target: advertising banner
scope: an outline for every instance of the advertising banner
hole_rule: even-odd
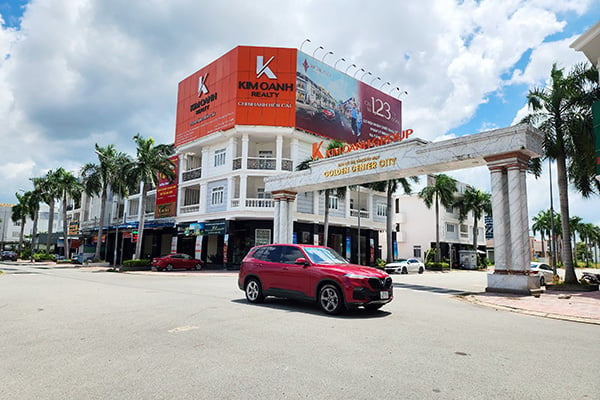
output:
[[[174,156],[169,159],[175,164],[175,178],[173,182],[170,182],[164,175],[159,175],[159,181],[156,195],[155,218],[173,217],[176,216],[176,212],[178,184],[178,156]]]
[[[296,127],[319,135],[324,136],[348,143],[353,143],[375,137],[393,134],[402,130],[401,115],[401,102],[397,99],[382,92],[302,52],[298,52],[297,65]]]

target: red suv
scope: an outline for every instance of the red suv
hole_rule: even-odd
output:
[[[321,309],[328,314],[337,314],[346,309],[361,306],[369,310],[376,310],[393,299],[393,291],[392,280],[388,274],[375,268],[351,264],[332,249],[327,247],[310,245],[280,244],[273,244],[253,247],[242,261],[238,279],[238,287],[245,292],[247,300],[252,303],[259,303],[267,296],[272,296],[317,301]]]

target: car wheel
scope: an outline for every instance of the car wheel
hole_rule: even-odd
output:
[[[407,268],[405,267],[403,267],[401,271],[401,274],[408,274]]]
[[[540,278],[540,286],[545,286],[545,280],[543,276],[541,277]]]
[[[424,268],[423,267],[419,267],[418,273],[421,274],[424,272]]]
[[[173,265],[171,264],[167,264],[166,266],[166,270],[168,271],[172,271],[173,269]]]
[[[380,309],[383,305],[384,304],[369,304],[364,306],[365,309],[368,310],[372,311]]]
[[[250,278],[247,282],[245,288],[245,294],[248,301],[252,303],[259,303],[264,300],[264,296],[262,292],[261,284],[257,278]]]
[[[202,269],[202,265],[200,263],[196,263],[198,264],[195,264],[194,269],[198,271]]]
[[[326,284],[320,289],[318,298],[320,307],[326,314],[333,315],[338,314],[342,311],[343,307],[343,299],[342,295],[340,291],[335,285],[331,284]]]

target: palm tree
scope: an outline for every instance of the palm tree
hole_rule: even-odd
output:
[[[68,241],[69,226],[67,218],[67,203],[69,199],[79,201],[83,188],[76,177],[70,172],[60,167],[55,172],[55,183],[57,191],[61,200],[64,243],[64,255],[65,259],[69,259],[69,239]]]
[[[429,209],[435,204],[436,232],[436,249],[435,258],[436,262],[441,262],[441,256],[439,232],[439,206],[449,207],[454,204],[454,194],[457,190],[457,182],[455,179],[443,174],[436,175],[432,175],[433,181],[431,185],[428,185],[420,191],[418,195]]]
[[[85,164],[81,170],[82,181],[86,194],[93,196],[100,196],[101,201],[98,231],[98,237],[94,259],[100,261],[100,256],[103,232],[103,227],[105,219],[105,211],[109,188],[115,193],[123,197],[127,192],[125,183],[125,179],[123,179],[122,172],[126,164],[131,159],[124,153],[118,152],[112,144],[105,147],[95,144],[95,151],[98,156],[99,164],[89,163]]]
[[[18,249],[19,255],[20,257],[23,245],[24,237],[24,231],[27,218],[30,214],[29,208],[30,202],[31,192],[26,192],[23,194],[15,193],[18,203],[12,207],[11,216],[12,221],[16,224],[20,224],[20,231]]]
[[[459,207],[459,220],[461,223],[466,219],[469,212],[471,212],[473,216],[473,250],[477,251],[478,229],[478,221],[482,219],[486,215],[491,215],[492,211],[491,198],[491,194],[468,186],[463,196],[457,203]],[[479,257],[476,258],[478,263]]]
[[[577,245],[576,234],[579,234],[581,238],[581,234],[582,218],[577,216],[573,216],[569,218],[569,226],[571,233],[572,237],[573,249],[573,258],[576,266],[577,256]]]
[[[546,158],[556,160],[560,207],[560,213],[562,217],[562,239],[570,240],[568,185],[568,178],[585,198],[593,192],[595,183],[597,189],[600,182],[594,181],[593,130],[590,102],[598,97],[598,75],[594,67],[588,68],[583,65],[576,66],[566,77],[564,71],[554,64],[550,73],[551,81],[548,87],[531,89],[527,95],[528,103],[533,112],[525,119],[538,127],[544,134],[543,146]],[[563,247],[563,260],[565,268],[565,283],[574,284],[578,283],[574,268],[571,244],[566,243]],[[596,92],[595,96],[589,95]]]
[[[539,232],[541,237],[542,243],[542,254],[546,255],[545,247],[545,238],[552,236],[551,230],[550,217],[550,210],[540,210],[537,215],[532,218],[533,223],[531,228],[534,235],[535,235]]]
[[[401,186],[405,194],[412,194],[412,188],[409,180],[415,183],[419,183],[419,177],[413,176],[415,177],[394,179],[385,181],[376,182],[368,185],[368,187],[375,191],[386,192],[386,229],[387,251],[386,261],[389,263],[393,261],[393,214],[392,210],[393,202],[393,195]]]
[[[346,193],[346,187],[330,189],[332,188],[324,189],[324,196],[325,194],[324,203],[324,245],[328,247],[328,241],[330,198],[331,194],[333,193],[340,198],[344,198]],[[316,160],[309,158],[296,165],[296,169],[297,171],[309,169],[311,161],[312,162]],[[327,150],[331,150],[335,148],[343,147],[345,143],[336,140],[332,140],[327,146]]]
[[[158,186],[159,180],[159,174],[165,177],[171,181],[175,180],[175,165],[169,158],[173,153],[173,147],[170,145],[159,144],[155,146],[155,140],[151,137],[147,139],[143,138],[140,134],[136,134],[133,138],[137,145],[137,154],[135,159],[126,164],[124,172],[128,188],[133,190],[141,184],[141,214],[139,219],[138,234],[139,239],[136,244],[135,259],[140,259],[141,255],[143,236],[145,217],[145,211],[147,195],[151,185]]]
[[[46,255],[49,256],[50,249],[51,237],[53,233],[54,222],[55,206],[56,200],[60,198],[60,193],[56,182],[57,180],[57,173],[53,169],[47,172],[46,176],[39,178],[35,178],[37,181],[37,189],[41,192],[43,201],[49,206],[49,215],[47,231],[46,248]],[[35,181],[33,185],[36,185]]]
[[[31,246],[30,261],[33,262],[34,250],[36,246],[36,242],[38,226],[40,204],[43,200],[43,192],[36,185],[36,178],[31,179],[34,183],[34,190],[29,192],[28,205],[29,216],[33,221],[31,242]]]

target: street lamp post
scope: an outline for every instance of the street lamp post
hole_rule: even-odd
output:
[[[300,51],[302,50],[302,46],[307,42],[309,42],[310,44],[311,40],[307,38],[307,39],[304,40],[301,44],[299,50]]]
[[[550,243],[551,247],[551,255],[552,265],[553,271],[555,275],[557,274],[556,257],[556,253],[555,230],[554,222],[553,199],[553,195],[552,174],[551,161],[552,160],[548,159],[549,167],[549,174],[550,196],[550,210],[551,216],[550,220],[551,226],[551,239]]]

